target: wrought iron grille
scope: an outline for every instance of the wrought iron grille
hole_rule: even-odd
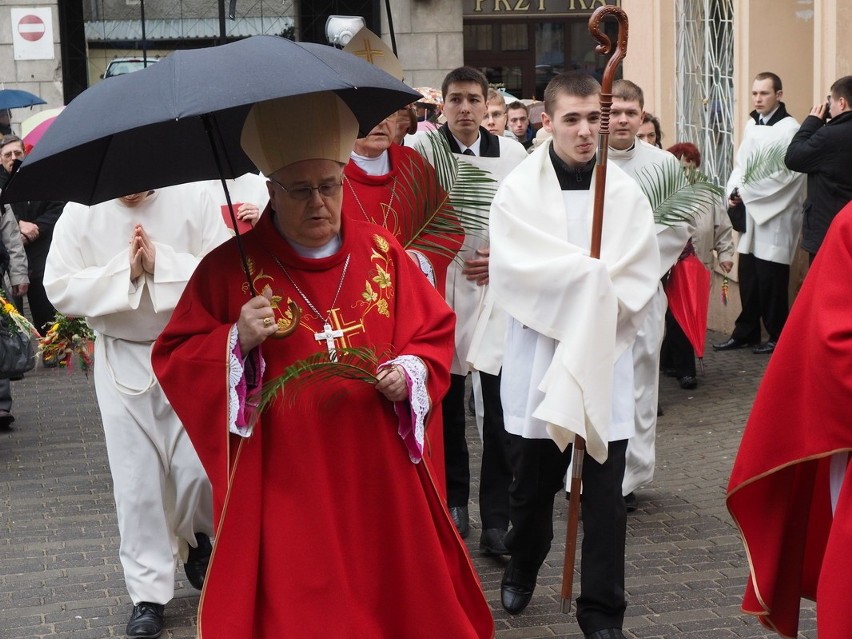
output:
[[[733,167],[733,70],[734,58],[733,35],[733,0],[677,0],[677,142],[689,141],[697,145],[702,153],[702,169],[714,182],[724,185]]]

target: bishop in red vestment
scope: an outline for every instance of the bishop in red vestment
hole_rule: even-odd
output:
[[[365,137],[357,140],[350,160],[344,169],[344,215],[378,224],[391,232],[403,245],[407,245],[421,229],[424,218],[442,204],[447,195],[438,182],[434,169],[419,153],[410,148],[392,143],[393,115],[378,125]],[[435,288],[443,294],[446,287],[446,272],[455,254],[461,247],[464,240],[464,229],[459,225],[457,234],[422,233],[417,242],[422,248],[410,248],[408,252]],[[439,249],[428,249],[433,245]]]
[[[804,282],[758,392],[732,472],[726,504],[741,532],[748,556],[750,572],[743,603],[743,611],[759,616],[760,622],[784,637],[797,637],[801,597],[816,600],[817,628],[819,639],[846,639],[851,636],[848,605],[852,567],[852,479],[847,466],[852,444],[852,296],[849,283],[852,278],[852,202],[837,216]]]
[[[494,635],[493,620],[465,548],[457,534],[439,492],[431,456],[443,452],[429,450],[430,409],[439,403],[448,385],[454,321],[450,310],[389,232],[365,221],[341,220],[342,170],[358,128],[353,115],[334,94],[319,94],[309,100],[289,98],[255,105],[243,131],[243,147],[270,181],[270,204],[255,229],[243,236],[253,287],[260,295],[251,297],[234,239],[202,260],[153,353],[154,368],[168,397],[187,430],[213,484],[217,528],[213,552],[199,607],[198,635],[206,639],[260,639],[332,637],[485,639]],[[252,420],[249,404],[258,383],[276,377],[292,363],[328,349],[330,355],[345,347],[373,348],[382,361],[376,386],[344,379],[307,386],[293,402],[281,398]],[[293,110],[308,121],[293,140]]]

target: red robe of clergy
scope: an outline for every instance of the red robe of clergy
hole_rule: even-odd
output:
[[[327,637],[414,638],[478,638],[494,636],[493,621],[473,567],[436,486],[435,475],[427,450],[421,463],[413,464],[400,436],[393,405],[371,386],[357,381],[317,384],[303,391],[295,403],[280,399],[261,415],[248,439],[229,432],[229,333],[249,295],[234,239],[213,251],[200,264],[153,352],[153,366],[169,399],[184,424],[212,482],[217,522],[215,545],[199,608],[199,638],[266,639]],[[243,236],[255,290],[270,289],[278,306],[275,317],[287,324],[287,302],[294,301],[304,313],[295,332],[286,338],[269,338],[260,346],[266,366],[264,380],[280,375],[283,368],[327,347],[313,336],[323,327],[285,274],[284,268],[321,313],[332,303],[348,254],[352,257],[330,320],[345,333],[335,346],[373,347],[377,352],[421,357],[428,369],[428,388],[432,406],[438,406],[448,385],[454,323],[451,311],[394,239],[376,225],[343,219],[342,248],[331,257],[314,260],[301,259],[276,231],[268,208],[255,228]]]
[[[412,220],[423,220],[426,208],[431,214],[447,196],[437,180],[434,169],[413,149],[392,143],[388,149],[390,172],[380,176],[368,175],[351,159],[343,170],[348,182],[344,186],[343,212],[354,219],[370,221],[389,230],[404,246],[409,243],[419,229],[416,223],[412,224]],[[424,248],[416,249],[428,260],[434,271],[436,288],[443,296],[446,286],[446,271],[453,258],[445,253]],[[455,254],[461,247],[464,240],[464,230],[459,226],[457,234],[438,237],[433,234],[423,234],[418,238],[421,245],[434,243]]]
[[[832,518],[829,483],[829,467],[832,454],[852,450],[852,288],[852,203],[836,217],[799,293],[761,384],[734,464],[726,503],[743,536],[751,573],[744,598],[743,611],[759,616],[761,622],[786,638],[797,636],[801,597],[815,599],[819,639],[848,639],[851,635],[848,604],[852,571],[852,472],[849,468]]]

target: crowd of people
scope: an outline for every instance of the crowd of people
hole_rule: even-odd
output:
[[[695,200],[689,215],[676,223],[657,216],[647,185],[665,188],[665,176],[695,176],[702,154],[687,140],[663,149],[660,121],[646,110],[642,88],[627,79],[613,83],[605,192],[595,193],[601,86],[596,78],[576,71],[559,74],[546,86],[541,121],[533,123],[528,103],[506,100],[477,69],[459,67],[443,78],[440,108],[426,101],[390,114],[364,135],[347,104],[331,92],[255,103],[242,129],[241,146],[262,173],[228,181],[237,218],[232,218],[217,182],[154,188],[92,206],[58,202],[28,202],[4,208],[0,225],[7,292],[41,329],[57,312],[85,317],[96,333],[94,380],[112,474],[125,582],[133,606],[125,634],[131,638],[159,638],[180,560],[191,584],[200,590],[198,636],[258,639],[285,636],[492,637],[496,628],[463,539],[469,535],[471,474],[479,472],[479,552],[503,560],[501,607],[521,615],[534,597],[539,571],[552,545],[554,497],[565,486],[575,433],[586,440],[581,504],[583,533],[577,620],[586,639],[623,639],[627,513],[639,507],[637,491],[653,482],[659,375],[672,374],[684,390],[698,386],[694,347],[667,305],[667,280],[684,260],[697,259],[706,271],[737,272],[742,309],[730,338],[712,348],[774,354],[732,475],[729,505],[755,561],[745,604],[773,628],[794,636],[799,594],[816,595],[821,637],[842,637],[841,567],[791,590],[777,586],[778,566],[792,544],[802,546],[799,561],[844,564],[845,530],[831,523],[848,509],[843,486],[849,438],[839,423],[831,438],[804,434],[808,417],[782,441],[774,433],[781,410],[799,411],[806,397],[775,358],[809,370],[840,370],[848,301],[820,247],[841,265],[849,261],[850,199],[852,76],[839,79],[801,125],[785,108],[780,76],[766,72],[753,78],[751,112],[730,176],[710,176],[725,184],[725,198]],[[791,515],[790,490],[814,503],[804,537],[773,536],[768,521]],[[790,315],[790,265],[801,241],[814,266]],[[471,469],[466,427],[468,387],[473,389],[483,449],[480,468]],[[440,180],[447,167],[448,153],[457,175],[473,170],[481,179],[453,209],[455,187]],[[9,133],[0,142],[3,185],[24,153],[22,140]],[[596,197],[604,198],[604,238],[599,259],[590,255],[592,210]],[[0,429],[12,424],[10,381],[0,379]],[[269,398],[272,384],[298,396]],[[478,214],[483,225],[474,233],[463,221]],[[816,354],[806,356],[796,342],[805,336]],[[831,313],[816,314],[825,289]],[[803,442],[801,451],[780,450],[790,440]],[[785,471],[801,461],[809,477]],[[797,324],[794,338],[781,337],[787,323]],[[847,387],[839,372],[838,403]]]

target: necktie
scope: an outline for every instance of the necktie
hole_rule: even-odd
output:
[[[763,117],[760,117],[758,123],[760,125],[766,125],[766,122]]]
[[[462,153],[462,154],[470,156],[475,156],[474,152],[469,148],[466,148]]]

